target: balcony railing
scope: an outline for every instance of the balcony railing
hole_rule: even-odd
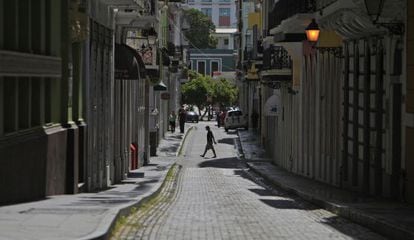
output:
[[[316,0],[279,0],[273,7],[272,11],[270,12],[268,16],[269,24],[269,30],[273,28],[279,26],[282,21],[291,17],[297,14],[304,13],[311,13],[315,12],[316,8]]]
[[[292,61],[290,56],[286,50],[281,46],[271,46],[271,47],[264,50],[263,55],[263,70],[278,69],[291,69],[292,67]]]

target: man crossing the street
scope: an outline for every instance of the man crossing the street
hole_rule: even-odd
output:
[[[201,155],[200,156],[204,157],[207,151],[207,150],[211,149],[212,150],[214,155],[213,158],[215,158],[217,157],[216,154],[213,144],[217,144],[215,140],[214,136],[209,126],[206,126],[207,134],[207,142],[204,153]]]

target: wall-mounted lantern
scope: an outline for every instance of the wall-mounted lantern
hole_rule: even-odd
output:
[[[404,32],[404,24],[401,22],[396,22],[382,23],[378,22],[384,6],[384,0],[364,0],[365,5],[367,12],[367,13],[371,19],[374,25],[383,27],[387,29],[392,33],[396,35],[402,35]]]
[[[366,9],[368,14],[374,22],[376,22],[381,14],[384,2],[383,0],[364,0]]]
[[[318,25],[315,20],[316,19],[312,19],[311,23],[307,26],[305,30],[308,41],[313,42],[317,42],[319,37],[320,30]]]
[[[317,47],[316,44],[319,39],[320,31],[318,24],[317,24],[315,19],[312,19],[311,23],[309,24],[305,30],[307,38],[308,41],[312,43],[312,48],[316,49],[323,53],[328,52],[332,53],[335,57],[342,58],[343,54],[342,47]]]

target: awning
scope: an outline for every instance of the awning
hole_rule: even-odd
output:
[[[167,90],[167,86],[161,81],[160,82],[156,84],[153,88],[154,91],[165,91]]]
[[[137,80],[142,79],[146,76],[145,69],[145,65],[140,56],[134,49],[124,44],[115,44],[115,79],[122,80]]]

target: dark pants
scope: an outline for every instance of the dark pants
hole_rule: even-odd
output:
[[[170,122],[170,128],[171,132],[175,132],[175,120],[174,122]]]
[[[182,120],[180,121],[179,122],[180,128],[180,132],[183,133],[184,133],[184,128],[185,122],[186,121]]]

